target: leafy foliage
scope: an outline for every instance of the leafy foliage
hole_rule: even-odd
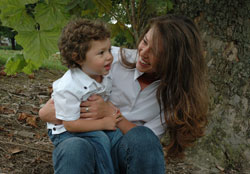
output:
[[[68,1],[52,0],[43,1],[33,0],[1,0],[0,3],[1,16],[0,17],[3,25],[10,27],[17,31],[18,33],[15,38],[18,43],[23,46],[23,52],[24,60],[19,61],[20,56],[18,56],[14,59],[12,59],[6,63],[6,70],[7,74],[12,74],[16,72],[24,72],[29,74],[33,71],[39,68],[44,60],[46,59],[52,54],[58,51],[57,44],[58,39],[61,30],[69,18],[64,8]],[[14,66],[15,63],[14,60],[18,66]],[[29,6],[29,4],[33,4],[33,6]],[[33,7],[32,11],[29,7]],[[27,63],[19,63],[24,61]]]
[[[9,58],[6,64],[6,71],[5,71],[7,74],[8,75],[14,74],[18,72],[21,72],[24,66],[28,65],[27,64],[23,56],[23,54],[18,54],[14,55],[15,56]]]
[[[4,26],[10,27],[17,31],[18,33],[15,38],[18,43],[23,47],[23,59],[19,55],[7,62],[5,71],[9,74],[17,72],[24,72],[29,74],[40,67],[43,61],[47,59],[52,54],[58,51],[57,43],[61,30],[70,18],[83,17],[93,19],[100,18],[104,21],[110,24],[112,30],[113,44],[127,46],[134,49],[137,40],[145,27],[148,19],[154,16],[165,14],[172,8],[172,4],[170,0],[63,0],[65,1],[57,0],[0,0],[0,11],[1,9],[0,19]],[[18,66],[15,65],[15,60]]]

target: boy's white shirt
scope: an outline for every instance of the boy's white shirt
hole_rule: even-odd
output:
[[[80,103],[87,100],[91,95],[96,94],[101,95],[106,102],[111,92],[112,83],[111,79],[108,75],[103,77],[102,83],[97,82],[82,71],[78,68],[74,68],[68,70],[60,79],[56,80],[53,84],[53,90],[52,97],[55,103],[56,117],[58,119],[66,121],[71,121],[76,120],[80,118]],[[59,134],[65,132],[66,130],[63,125],[55,125],[47,122],[47,128],[52,130],[52,134]]]

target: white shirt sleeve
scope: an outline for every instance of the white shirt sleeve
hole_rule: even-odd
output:
[[[126,59],[132,63],[133,62],[135,62],[137,55],[137,50],[135,49],[131,49],[123,48],[122,50],[124,55],[126,56]],[[113,62],[114,63],[121,59],[120,47],[112,46],[112,47],[111,51],[114,59]]]
[[[81,97],[71,91],[67,90],[57,90],[59,91],[54,91],[53,95],[55,106],[56,114],[56,118],[61,120],[68,121],[77,120],[80,116],[80,105],[81,101],[79,97]]]
[[[161,137],[165,132],[166,129],[165,120],[163,117],[162,120],[159,114],[158,116],[153,118],[153,119],[148,122],[147,122],[143,125],[149,128],[160,138],[161,138]]]

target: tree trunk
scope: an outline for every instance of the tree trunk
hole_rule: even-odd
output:
[[[210,120],[205,136],[198,141],[196,145],[187,152],[187,159],[192,164],[202,170],[200,173],[219,173],[224,170],[224,172],[230,169],[234,169],[239,173],[246,173],[250,171],[250,110],[249,106],[250,96],[250,22],[249,13],[250,1],[244,0],[179,0],[175,0],[175,4],[173,13],[184,15],[193,18],[197,25],[199,26],[204,43],[210,83],[209,87],[210,91]]]
[[[12,37],[11,40],[12,50],[16,50],[16,46],[14,37]]]

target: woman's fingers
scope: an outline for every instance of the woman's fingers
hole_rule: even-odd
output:
[[[80,107],[85,107],[90,106],[91,102],[87,101],[83,101],[82,103],[81,101]]]
[[[94,101],[99,99],[100,97],[101,99],[101,96],[94,94],[87,99],[90,101]]]
[[[91,118],[92,114],[93,113],[80,113],[80,118]]]

